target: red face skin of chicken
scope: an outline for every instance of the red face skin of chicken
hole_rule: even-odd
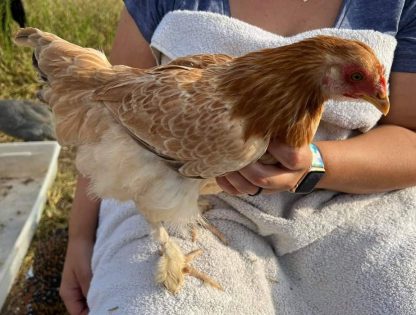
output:
[[[364,69],[353,65],[343,67],[343,78],[347,85],[347,91],[343,95],[347,97],[358,99],[364,99],[375,105],[384,115],[387,115],[389,106],[387,95],[387,83],[384,74],[384,70],[381,66],[378,71],[379,77],[377,78],[372,77],[370,73]]]

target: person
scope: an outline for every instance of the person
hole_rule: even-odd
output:
[[[178,9],[209,11],[230,16],[275,34],[290,36],[314,29],[330,28],[371,29],[395,36],[398,42],[389,82],[391,107],[390,113],[379,121],[377,126],[364,133],[358,133],[342,141],[332,140],[315,141],[325,161],[326,174],[317,184],[316,189],[339,192],[347,196],[375,194],[382,201],[386,193],[416,185],[416,95],[415,89],[416,79],[416,0],[402,0],[386,2],[351,0],[324,1],[320,0],[266,0],[262,1],[236,0],[187,0],[183,1],[127,0],[120,19],[110,58],[111,64],[122,64],[140,68],[155,67],[156,62],[149,45],[154,31],[162,19],[168,12]],[[93,254],[101,201],[90,198],[86,193],[89,180],[80,175],[78,181],[69,223],[69,239],[60,292],[62,298],[70,314],[87,314],[89,310],[86,299],[92,276],[91,261]],[[218,183],[228,195],[243,196],[256,194],[262,187],[262,197],[267,198],[268,194],[280,194],[295,186],[309,168],[311,161],[311,152],[308,146],[292,148],[275,141],[269,145],[269,151],[281,164],[272,166],[255,163],[239,171],[217,179]],[[367,305],[378,304],[373,307],[373,314],[410,314],[416,312],[416,306],[411,300],[416,298],[415,287],[400,287],[399,294],[407,294],[405,299],[395,298],[408,304],[399,305],[381,300],[371,289],[379,274],[373,274],[367,283],[357,288],[362,300],[352,291],[345,293],[344,305],[339,303],[338,314],[346,314],[350,303]],[[305,261],[303,266],[297,261],[283,256],[276,259],[281,278],[290,277],[306,265],[320,263],[313,260]],[[317,295],[332,294],[324,291],[327,283],[323,282],[317,287],[309,287],[299,279],[291,280],[297,288],[297,298],[302,299],[302,293],[315,290]],[[281,301],[270,297],[269,311],[288,313],[290,301]],[[311,299],[305,302],[309,307],[310,313],[326,314],[325,306],[319,306]],[[360,244],[356,244],[356,257],[348,257],[352,266],[364,268],[360,263]],[[368,230],[363,232],[369,240],[386,236],[379,230]],[[340,224],[336,233],[345,238],[358,231],[348,229]],[[410,273],[405,276],[415,281],[415,268],[406,268],[398,262],[397,269]],[[148,295],[137,292],[137,299],[150,303],[157,303]],[[194,308],[195,312],[209,313],[202,303]],[[416,205],[406,213],[413,221],[416,214]],[[286,287],[265,293],[279,297],[279,290],[293,290]],[[321,252],[322,263],[328,261],[330,252]],[[261,236],[255,234],[255,245],[261,246]],[[372,292],[374,300],[365,296],[365,289]],[[393,246],[386,241],[376,244],[383,247]],[[389,286],[389,280],[395,285],[394,279],[388,279],[380,286]],[[409,233],[406,238],[414,241],[415,233]],[[415,194],[415,190],[409,190],[404,196]],[[376,215],[389,216],[388,210]],[[150,286],[153,279],[142,279]],[[408,246],[409,242],[403,237],[403,246]],[[400,232],[398,228],[389,231],[394,234]],[[228,250],[238,252],[241,248],[236,247]],[[107,272],[123,273],[122,269]],[[259,254],[253,248],[254,256]],[[252,283],[252,290],[258,287]],[[136,310],[137,314],[146,313]],[[222,303],[220,298],[215,303]],[[352,208],[356,204],[351,201]],[[240,259],[238,255],[234,259]]]

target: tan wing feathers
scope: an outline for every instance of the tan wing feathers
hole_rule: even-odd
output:
[[[181,170],[188,176],[197,176],[201,174],[205,177],[217,176],[245,165],[258,158],[257,152],[261,151],[265,147],[263,139],[257,143],[245,143],[242,139],[242,125],[238,122],[232,122],[228,104],[218,101],[219,96],[215,97],[215,85],[199,81],[202,77],[202,70],[196,68],[192,70],[174,67],[159,67],[157,77],[153,77],[151,71],[141,78],[131,77],[130,84],[124,81],[121,86],[117,80],[97,90],[94,97],[95,101],[103,101],[105,105],[117,119],[136,137],[147,143],[159,153],[168,156],[185,164]],[[260,150],[251,151],[247,155],[245,146],[258,146]],[[223,162],[228,159],[229,164]]]
[[[41,32],[41,31],[35,28],[28,27],[28,28],[21,29],[16,33],[14,37],[14,41],[19,45],[24,46],[36,48],[40,46],[46,45],[55,40],[60,38],[53,34],[45,32]]]

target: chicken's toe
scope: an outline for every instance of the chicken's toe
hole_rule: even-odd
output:
[[[224,245],[228,246],[228,241],[223,233],[216,227],[210,223],[207,222],[203,224],[203,227],[207,229],[208,230],[220,240]]]
[[[201,213],[203,213],[212,209],[213,207],[213,206],[207,199],[203,198],[200,197],[198,200],[198,206],[200,210]]]
[[[199,225],[211,232],[214,235],[225,245],[228,246],[229,244],[227,239],[223,233],[216,227],[210,223],[209,222],[205,222],[203,223],[199,223]],[[197,226],[193,225],[191,229],[191,234],[192,242],[196,242],[198,235],[198,233]]]
[[[208,275],[198,270],[189,264],[190,262],[202,254],[204,252],[200,249],[197,249],[187,254],[185,257],[186,266],[183,268],[183,272],[198,279],[211,286],[219,290],[223,291],[223,290],[222,286]]]

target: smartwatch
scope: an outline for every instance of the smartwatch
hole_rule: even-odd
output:
[[[298,182],[290,191],[297,194],[307,194],[312,192],[321,178],[325,175],[325,171],[323,159],[320,152],[318,148],[315,144],[310,144],[310,149],[312,153],[312,163],[309,169],[301,178]]]

